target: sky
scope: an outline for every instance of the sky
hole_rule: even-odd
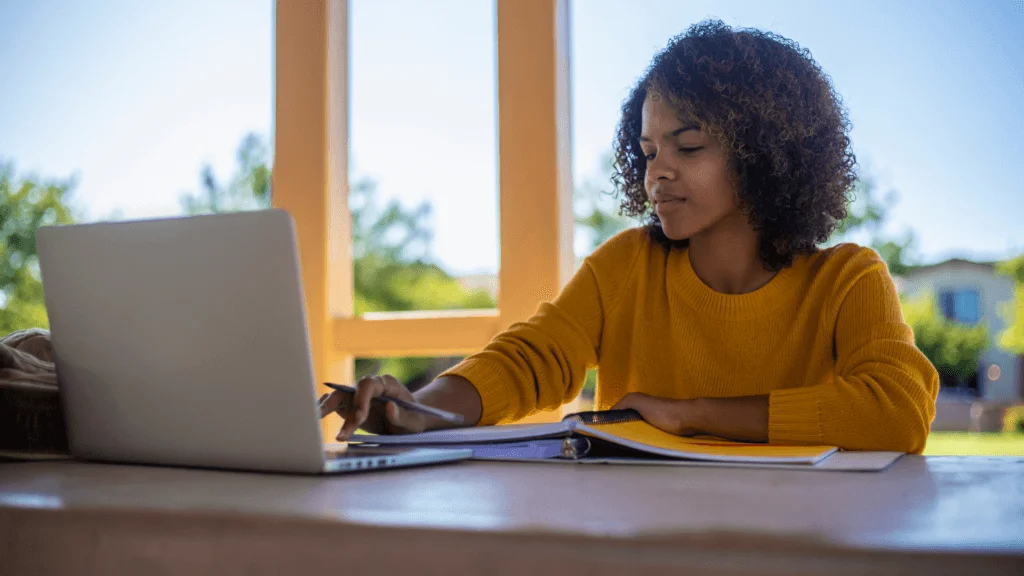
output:
[[[864,1],[855,3],[807,1],[577,0],[572,3],[572,89],[573,170],[576,182],[602,179],[602,160],[610,149],[621,102],[653,56],[668,40],[702,18],[717,17],[729,24],[771,30],[805,46],[829,75],[850,114],[852,143],[863,173],[898,195],[885,232],[897,235],[912,229],[917,240],[911,256],[924,263],[955,256],[998,260],[1024,251],[1024,4],[1021,0]],[[180,214],[180,194],[199,189],[200,168],[208,162],[222,180],[231,176],[237,146],[248,131],[270,138],[273,125],[273,3],[268,0],[178,0],[172,3],[125,0],[0,0],[0,161],[14,162],[16,174],[77,180],[73,200],[90,220]],[[409,206],[428,200],[432,206],[433,256],[453,274],[494,272],[498,267],[495,34],[494,5],[487,0],[352,0],[351,9],[350,180],[376,180],[381,201],[395,197]]]

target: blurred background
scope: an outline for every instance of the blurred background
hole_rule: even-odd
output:
[[[1024,453],[1024,138],[1024,0],[823,3],[814,1],[577,0],[571,4],[571,92],[576,256],[581,259],[612,234],[637,223],[619,216],[609,179],[611,145],[622,99],[658,49],[704,17],[774,31],[806,47],[832,79],[851,115],[853,147],[861,165],[853,211],[831,242],[853,241],[876,248],[890,266],[919,346],[940,371],[943,387],[928,453]],[[119,0],[0,0],[0,333],[47,325],[33,239],[39,225],[257,209],[270,206],[274,123],[274,2],[266,0],[182,0],[160,3]],[[350,172],[356,312],[493,308],[497,289],[498,235],[495,8],[489,0],[350,0]],[[416,389],[459,358],[358,358],[356,373],[391,372]],[[595,384],[592,372],[584,392],[584,408]]]

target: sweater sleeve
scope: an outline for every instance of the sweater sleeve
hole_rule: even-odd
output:
[[[803,387],[776,390],[770,394],[769,437],[772,443],[834,445],[847,450],[888,450],[912,453],[922,453],[934,415],[938,386],[938,374],[930,362],[915,346],[913,332],[903,319],[898,296],[884,263],[876,255],[861,268],[840,306],[836,317],[835,338],[835,367],[826,381]]]
[[[621,272],[622,268],[635,254],[637,233],[625,232],[609,240],[585,261],[554,301],[540,304],[536,313],[528,321],[516,323],[498,335],[480,352],[471,356],[441,375],[459,375],[473,384],[481,396],[483,410],[479,425],[490,425],[515,421],[542,410],[552,410],[573,399],[580,391],[585,380],[587,368],[597,364],[604,320],[613,303],[615,288],[602,281],[599,269],[609,267]]]

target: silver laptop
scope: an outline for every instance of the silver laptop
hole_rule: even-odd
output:
[[[331,473],[449,462],[471,457],[470,450],[398,449],[350,446],[344,453],[328,453],[322,440],[294,226],[290,215],[280,209],[232,214],[39,228],[37,235],[38,252],[71,453],[83,459],[298,473]]]

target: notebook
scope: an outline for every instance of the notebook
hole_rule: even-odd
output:
[[[815,466],[839,451],[836,446],[803,446],[737,442],[711,437],[681,437],[663,431],[645,422],[635,410],[613,410],[596,412],[582,412],[566,416],[562,421],[550,424],[489,426],[441,430],[409,435],[359,435],[352,438],[353,442],[386,445],[422,445],[472,448],[476,459],[542,460],[595,461],[613,462],[618,459],[653,458],[661,460],[760,465]]]

